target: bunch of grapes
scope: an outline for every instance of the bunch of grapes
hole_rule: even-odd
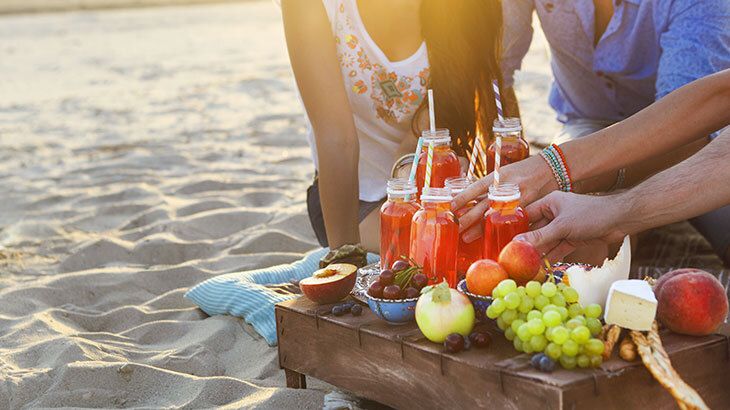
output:
[[[530,281],[524,286],[518,286],[514,280],[507,279],[500,282],[492,293],[493,301],[486,311],[487,318],[496,319],[498,327],[503,331],[506,338],[512,342],[518,351],[528,353],[543,353],[552,360],[558,361],[565,369],[595,367],[601,366],[604,343],[595,337],[601,332],[602,326],[600,319],[602,310],[599,304],[593,304],[583,307],[578,302],[579,296],[576,290],[562,283],[556,284],[550,281],[542,284],[536,281]]]

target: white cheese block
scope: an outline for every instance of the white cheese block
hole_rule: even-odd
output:
[[[604,307],[610,287],[616,280],[628,279],[630,270],[631,260],[631,248],[629,236],[626,236],[621,247],[616,256],[613,260],[606,259],[601,267],[594,267],[593,269],[587,270],[578,265],[571,266],[566,272],[570,286],[578,292],[579,296],[579,301],[583,307],[595,303]]]
[[[627,329],[642,331],[646,331],[650,330],[656,314],[657,306],[657,301],[650,285],[645,280],[620,280],[613,283],[609,291],[606,305],[605,320],[607,324],[614,324]]]

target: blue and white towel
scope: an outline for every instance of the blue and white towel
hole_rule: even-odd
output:
[[[185,296],[209,315],[216,315],[227,314],[243,318],[248,323],[263,337],[269,345],[274,346],[277,342],[274,309],[275,304],[298,296],[279,292],[268,286],[289,283],[291,279],[300,280],[309,276],[318,269],[320,259],[329,252],[329,247],[308,252],[302,259],[291,264],[278,265],[272,267],[248,271],[225,274],[207,280],[190,289]],[[367,254],[368,264],[379,261],[379,256],[374,254]]]

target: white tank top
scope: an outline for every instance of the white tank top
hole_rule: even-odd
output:
[[[323,0],[332,28],[336,43],[337,55],[354,119],[359,143],[359,198],[364,201],[377,201],[385,197],[387,181],[399,147],[404,138],[412,137],[411,122],[417,108],[426,95],[429,76],[429,66],[425,41],[413,55],[404,60],[391,62],[368,34],[358,12],[356,0]],[[316,168],[318,163],[313,131],[309,125],[308,138]]]

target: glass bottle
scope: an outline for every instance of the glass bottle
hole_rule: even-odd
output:
[[[416,199],[417,190],[415,182],[411,182],[404,178],[395,178],[388,180],[387,189],[388,200],[380,207],[380,243],[381,269],[389,269],[396,260],[403,258],[408,258],[410,249],[410,239],[411,223],[413,216],[419,208]]]
[[[434,146],[432,165],[431,180],[429,186],[435,188],[443,188],[447,177],[456,177],[461,175],[461,165],[456,154],[451,148],[451,138],[448,129],[437,129],[433,132],[426,130],[422,132],[423,143],[421,153],[419,157],[416,175],[416,181],[420,196],[424,185],[428,148],[431,142]]]
[[[494,171],[496,143],[496,137],[501,135],[502,146],[500,152],[500,165],[502,166],[523,160],[529,157],[529,145],[524,138],[520,118],[510,117],[502,120],[496,119],[493,124],[493,131],[495,139],[489,146],[487,150],[487,171],[490,173]]]
[[[424,273],[429,277],[429,284],[436,284],[446,280],[451,288],[455,288],[457,283],[456,266],[458,239],[458,224],[455,216],[451,210],[452,195],[449,188],[425,188],[421,196],[422,208],[415,213],[411,222],[410,251],[410,257],[417,264],[423,267]]]
[[[517,235],[528,231],[529,225],[529,220],[526,212],[519,206],[520,192],[518,185],[510,183],[502,183],[498,187],[490,186],[488,196],[490,207],[485,214],[484,223],[484,246],[483,257],[489,259],[496,261],[503,247],[507,244]]]
[[[483,236],[478,239],[471,242],[465,242],[462,235],[460,235],[457,250],[457,274],[458,280],[464,279],[466,272],[473,262],[482,259],[483,247]],[[452,196],[455,197],[477,180],[476,179],[464,177],[452,177],[445,180],[446,187],[451,189]],[[457,220],[472,209],[477,204],[477,200],[472,200],[461,208],[454,211]]]

